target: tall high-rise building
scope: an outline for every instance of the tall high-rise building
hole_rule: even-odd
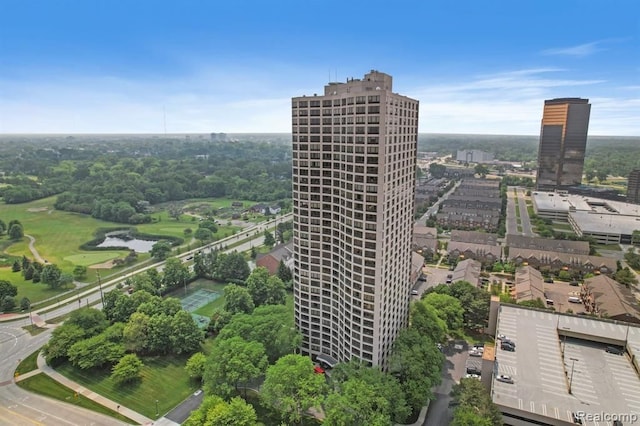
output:
[[[640,204],[640,168],[635,170],[631,171],[628,177],[627,194],[627,203]]]
[[[545,101],[538,154],[538,166],[536,186],[540,190],[549,190],[562,189],[581,184],[583,169],[591,104],[588,99],[574,98],[560,98]]]
[[[385,366],[393,343],[400,330],[407,326],[411,291],[410,274],[418,124],[418,101],[392,92],[392,76],[373,70],[361,79],[350,79],[345,83],[327,83],[323,95],[293,97],[292,102],[294,243],[294,294],[296,327],[303,333],[302,352],[313,356],[325,354],[339,361],[347,361],[354,357],[371,364]]]

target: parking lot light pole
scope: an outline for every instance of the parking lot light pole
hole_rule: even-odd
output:
[[[572,394],[572,382],[574,370],[574,365],[576,360],[577,361],[579,360],[576,358],[570,358],[571,362],[572,360],[572,365],[569,383],[569,387],[568,392],[570,394]]]

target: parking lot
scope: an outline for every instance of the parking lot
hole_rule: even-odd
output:
[[[569,282],[556,281],[553,283],[544,283],[544,290],[547,298],[553,300],[553,306],[557,312],[566,312],[569,308],[575,313],[585,312],[584,307],[581,303],[570,303],[567,298],[574,296],[579,296],[581,287],[579,286],[571,286]]]

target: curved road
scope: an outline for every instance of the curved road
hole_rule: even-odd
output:
[[[64,404],[23,390],[13,383],[13,374],[20,361],[45,344],[51,335],[50,328],[34,337],[21,328],[30,324],[29,314],[24,314],[6,318],[0,318],[0,407],[0,424],[11,426],[32,425],[36,426],[85,425],[102,426],[121,425],[125,424],[110,417],[68,404]],[[235,235],[200,248],[183,253],[179,257],[184,259],[199,250],[213,250],[255,235],[256,247],[263,237],[262,232],[266,229],[273,228],[277,223],[291,219],[292,213],[246,229]],[[51,311],[41,314],[42,320],[57,317],[100,300],[100,289],[92,288],[78,295],[59,301]],[[106,292],[114,288],[120,281],[151,268],[160,268],[164,262],[158,262],[102,284],[102,291]],[[39,314],[33,313],[34,319],[39,320]],[[245,248],[248,242],[239,247]]]

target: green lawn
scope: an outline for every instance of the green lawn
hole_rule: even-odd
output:
[[[46,285],[42,283],[34,283],[31,281],[26,281],[20,272],[12,272],[11,267],[0,268],[0,280],[6,280],[18,287],[18,293],[15,298],[16,302],[16,309],[19,311],[20,302],[23,297],[27,297],[31,302],[33,304],[51,297],[54,297],[70,289],[56,290],[51,289]]]
[[[141,358],[144,364],[141,381],[130,385],[118,386],[110,378],[110,369],[94,370],[82,370],[74,368],[70,363],[66,363],[56,368],[58,372],[99,394],[150,418],[156,419],[155,401],[157,400],[160,416],[164,415],[200,387],[199,383],[191,379],[184,369],[188,357],[163,356],[165,357],[145,357]]]
[[[56,197],[49,197],[44,199],[22,204],[0,204],[0,216],[7,222],[13,219],[17,219],[22,223],[25,233],[33,236],[36,240],[35,247],[43,258],[57,265],[66,272],[71,272],[74,264],[64,258],[74,255],[86,253],[79,249],[80,245],[94,238],[94,233],[97,228],[106,228],[119,226],[116,224],[96,219],[90,216],[55,210],[53,206]],[[6,251],[9,255],[33,257],[28,247],[28,239],[24,238],[21,242],[13,243]],[[111,251],[106,253],[112,253],[116,256],[125,256],[127,251]]]
[[[41,373],[28,378],[17,383],[18,386],[26,390],[58,400],[94,411],[117,419],[135,425],[134,421],[81,395],[76,396],[72,390],[50,378],[49,376]]]
[[[37,363],[37,357],[41,349],[38,349],[23,360],[19,364],[15,371],[17,373],[21,375],[37,369],[38,368]]]
[[[552,229],[564,230],[573,231],[572,227],[568,223],[558,222],[553,222],[552,227],[554,228]]]
[[[82,253],[64,257],[64,260],[69,262],[75,265],[90,266],[91,265],[103,263],[116,258],[119,257],[118,253],[109,251],[97,251],[93,252],[82,252]]]
[[[622,251],[619,244],[612,244],[606,245],[598,244],[596,245],[595,246],[596,250],[603,250],[618,251]]]

